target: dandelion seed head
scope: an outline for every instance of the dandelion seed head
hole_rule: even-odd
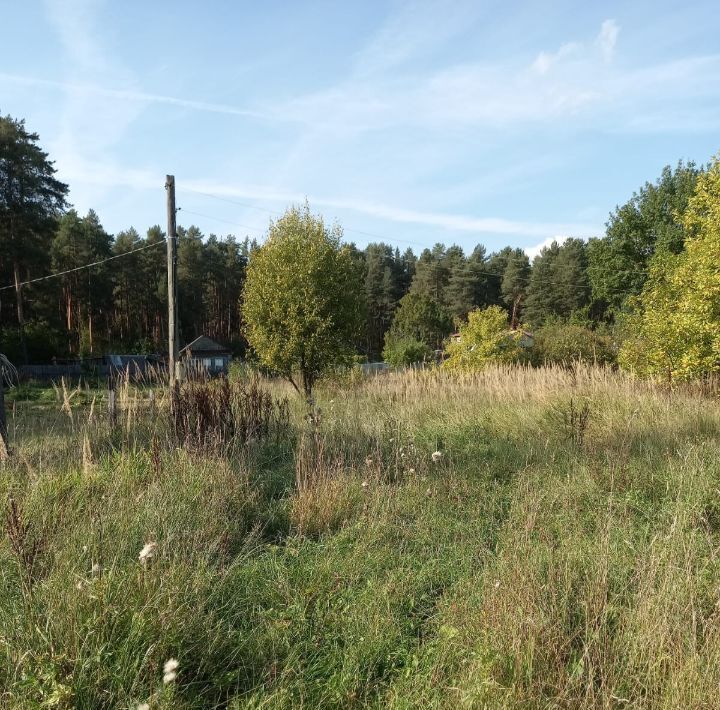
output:
[[[442,458],[443,454],[439,451],[434,451],[431,456],[432,460],[434,463],[438,463]]]
[[[139,559],[142,564],[146,564],[148,561],[154,557],[157,546],[156,542],[147,542],[141,550],[139,554]]]
[[[163,669],[163,683],[167,685],[175,681],[177,675],[177,671],[179,664],[177,660],[173,658],[169,658],[165,663]]]

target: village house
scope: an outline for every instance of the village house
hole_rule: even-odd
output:
[[[206,372],[211,375],[227,374],[231,358],[231,351],[203,334],[191,342],[179,352],[188,372]]]

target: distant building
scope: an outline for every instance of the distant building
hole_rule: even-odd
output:
[[[534,345],[534,336],[532,333],[525,331],[515,330],[511,331],[514,335],[519,336],[518,342],[521,347],[530,348]]]
[[[208,337],[203,335],[197,338],[180,351],[181,358],[190,374],[194,372],[205,372],[211,375],[227,374],[231,358],[231,351]]]
[[[509,335],[516,337],[520,346],[526,348],[531,348],[534,344],[534,335],[527,331],[510,329],[508,332]],[[456,332],[449,335],[449,341],[453,343],[461,343],[461,333]]]

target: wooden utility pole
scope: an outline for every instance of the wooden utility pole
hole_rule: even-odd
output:
[[[177,246],[175,192],[175,177],[167,174],[165,184],[167,195],[167,218],[168,222],[167,237],[167,263],[168,285],[168,365],[169,384],[173,391],[178,380],[179,342],[178,330],[177,291]]]

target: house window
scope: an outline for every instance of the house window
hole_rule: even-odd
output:
[[[215,358],[215,368],[221,368],[224,366],[224,362],[223,358]]]
[[[203,358],[202,362],[203,362],[204,367],[208,369],[212,367],[212,358]]]

